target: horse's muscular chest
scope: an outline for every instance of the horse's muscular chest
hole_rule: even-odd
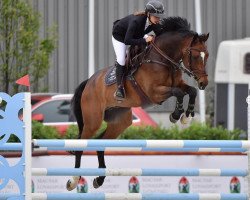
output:
[[[170,67],[169,68],[165,67],[166,68],[153,73],[155,74],[157,74],[153,77],[150,78],[154,81],[152,81],[152,85],[164,86],[169,87],[174,87],[178,86],[180,82],[182,79],[181,72]]]
[[[149,67],[149,65],[144,66],[140,69],[136,75],[136,79],[143,90],[150,98],[154,103],[160,103],[164,101],[171,96],[172,96],[171,89],[173,87],[177,87],[180,83],[182,79],[181,72],[177,70],[176,72],[171,66],[169,67],[158,65],[152,65],[152,63]]]

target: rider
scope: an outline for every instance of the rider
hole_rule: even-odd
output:
[[[115,99],[120,101],[124,100],[125,96],[125,92],[123,80],[124,75],[125,71],[125,61],[127,46],[130,45],[138,45],[145,44],[145,45],[153,40],[153,36],[148,35],[146,34],[154,30],[154,24],[158,24],[160,22],[160,18],[164,16],[164,7],[162,3],[158,1],[154,0],[147,3],[145,7],[145,11],[129,15],[121,19],[114,22],[112,34],[112,41],[114,49],[116,56],[116,61],[115,65],[116,67],[116,71],[117,89],[114,95]]]

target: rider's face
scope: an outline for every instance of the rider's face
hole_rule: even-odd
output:
[[[160,22],[160,18],[152,15],[148,16],[150,17],[150,22],[154,24],[158,24]]]

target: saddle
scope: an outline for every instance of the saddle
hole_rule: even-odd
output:
[[[145,47],[146,46],[139,46],[135,45],[137,46],[130,46],[130,47],[126,56],[126,60],[125,65],[126,71],[125,76],[127,80],[128,78],[136,72],[142,63],[143,58],[145,55],[145,51],[144,53]],[[105,83],[107,86],[112,85],[116,83],[116,72],[115,67],[113,64],[107,72],[105,76]]]
[[[125,78],[131,82],[133,87],[137,92],[137,93],[140,97],[142,102],[142,106],[141,107],[145,108],[150,106],[153,104],[152,102],[147,95],[146,95],[137,82],[134,77],[134,75],[138,69],[144,61],[144,57],[146,56],[149,51],[149,48],[144,46],[131,46],[126,57],[126,62],[125,66],[126,70],[125,74]],[[108,86],[112,85],[116,83],[116,70],[115,66],[111,66],[109,70],[107,72],[105,76],[105,84]]]

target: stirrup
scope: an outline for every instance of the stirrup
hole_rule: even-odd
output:
[[[121,102],[122,101],[126,98],[125,91],[124,87],[118,87],[114,94],[114,97],[116,100]]]

